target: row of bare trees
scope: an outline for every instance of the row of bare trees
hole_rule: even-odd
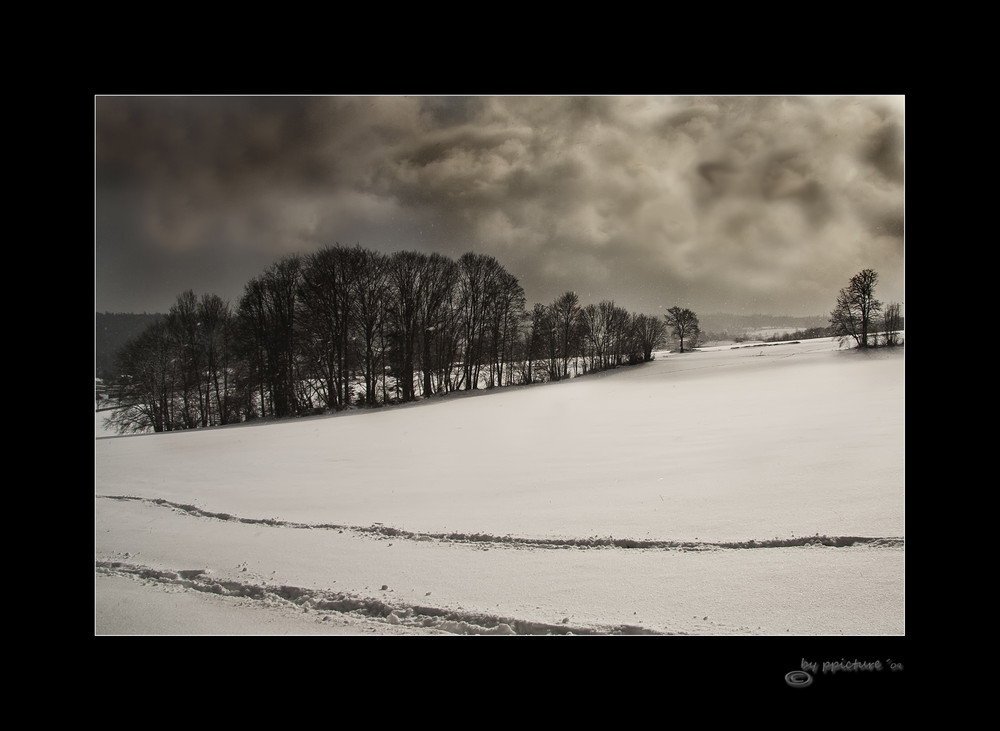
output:
[[[239,401],[237,383],[246,381],[245,371],[239,366],[242,362],[236,325],[230,306],[216,295],[205,295],[199,299],[190,290],[179,296],[166,317],[153,323],[118,352],[116,358],[121,374],[115,390],[118,404],[110,420],[120,432],[161,431],[229,423],[240,420],[243,412]]]
[[[562,379],[583,373],[651,360],[653,351],[664,343],[668,325],[664,319],[630,313],[608,301],[582,306],[573,291],[527,310],[524,292],[516,278],[491,256],[469,252],[456,261],[439,254],[402,251],[387,255],[365,249],[334,246],[306,255],[285,256],[247,284],[234,308],[216,295],[184,292],[166,315],[119,351],[120,400],[110,420],[120,432],[183,429],[238,422],[261,417],[284,417],[309,412],[408,401],[441,393]]]

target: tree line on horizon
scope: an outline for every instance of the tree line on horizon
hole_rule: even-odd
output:
[[[662,317],[631,313],[608,300],[582,306],[576,293],[568,291],[547,304],[535,303],[529,310],[520,282],[492,256],[468,252],[454,260],[440,254],[403,251],[387,254],[335,245],[310,254],[285,256],[247,283],[235,307],[215,294],[182,293],[166,315],[150,324],[116,353],[116,403],[108,423],[119,432],[168,431],[235,423],[266,417],[282,417],[412,401],[445,393],[560,380],[574,376],[649,361],[671,332],[680,342],[681,350],[694,348],[700,331],[695,313],[675,306]]]

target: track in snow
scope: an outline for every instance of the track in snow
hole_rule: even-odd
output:
[[[130,496],[96,496],[104,499],[124,501],[137,501],[166,508],[194,516],[239,523],[298,529],[347,531],[406,540],[470,543],[529,548],[593,548],[652,549],[694,551],[729,549],[752,549],[809,546],[847,547],[857,545],[867,545],[879,547],[896,547],[904,545],[904,539],[900,537],[821,536],[781,538],[727,542],[651,540],[639,540],[628,538],[600,537],[572,538],[527,538],[476,533],[470,534],[457,532],[441,533],[422,533],[407,531],[375,523],[368,527],[339,525],[326,523],[314,524],[278,520],[240,517],[227,513],[210,512],[189,504],[174,503],[163,499],[152,499]]]
[[[200,569],[171,571],[155,569],[120,561],[101,561],[96,563],[96,573],[111,576],[122,576],[166,586],[173,585],[184,589],[257,601],[263,605],[288,607],[313,614],[323,621],[334,613],[395,625],[462,635],[652,635],[685,634],[660,632],[633,625],[618,625],[607,627],[570,626],[568,619],[556,624],[534,622],[476,612],[469,612],[425,606],[387,603],[379,599],[354,595],[348,593],[309,589],[285,585],[269,586],[255,583],[216,579]]]

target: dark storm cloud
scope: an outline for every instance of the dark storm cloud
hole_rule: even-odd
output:
[[[859,269],[873,267],[882,274],[883,299],[902,301],[903,219],[903,108],[899,97],[600,97],[283,97],[101,97],[96,100],[97,309],[164,311],[182,290],[211,291],[235,300],[246,281],[284,254],[340,243],[382,250],[419,249],[456,256],[471,250],[494,255],[522,282],[530,301],[546,301],[571,288],[586,302],[609,298],[637,312],[682,304],[699,310],[818,314],[829,311],[838,289]]]

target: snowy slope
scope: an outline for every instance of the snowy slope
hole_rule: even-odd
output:
[[[145,581],[149,592],[206,591],[287,613],[311,632],[347,617],[375,619],[376,631],[485,633],[902,634],[904,630],[904,364],[902,351],[844,352],[829,338],[763,347],[719,348],[684,354],[661,354],[653,363],[556,383],[437,398],[427,403],[367,412],[155,435],[97,438],[95,445],[97,633],[177,633],[176,624],[154,618],[137,629],[113,610],[122,577]]]

